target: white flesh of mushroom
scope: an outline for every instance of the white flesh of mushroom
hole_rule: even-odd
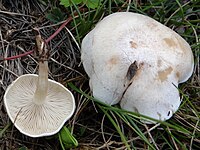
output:
[[[179,83],[185,82],[191,76],[193,69],[193,54],[187,42],[172,30],[149,17],[139,14],[127,12],[121,12],[119,13],[115,13],[106,17],[101,21],[97,25],[93,30],[86,35],[82,42],[82,46],[81,57],[85,70],[90,78],[90,87],[93,92],[94,97],[104,102],[112,105],[120,102],[121,107],[127,110],[141,113],[141,114],[160,120],[164,120],[169,119],[178,108],[181,103],[178,90],[177,88]]]

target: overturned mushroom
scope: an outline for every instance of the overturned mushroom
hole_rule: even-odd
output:
[[[181,102],[179,97],[178,84],[186,81],[192,74],[194,62],[193,61],[193,55],[190,47],[184,39],[172,30],[151,18],[140,14],[125,12],[120,12],[109,15],[99,22],[93,30],[86,35],[82,42],[81,58],[86,72],[90,78],[90,87],[93,93],[94,97],[108,104],[113,104],[120,103],[121,107],[124,109],[142,114],[162,121],[169,119],[178,108]]]
[[[48,61],[47,63],[48,56],[48,52],[45,46],[44,42],[38,34],[36,37],[37,52],[39,56],[39,75],[31,74],[22,75],[13,82],[7,89],[4,96],[4,103],[8,114],[11,120],[20,132],[31,137],[37,137],[53,135],[59,131],[67,120],[72,116],[75,109],[75,102],[74,97],[70,91],[65,87],[59,83],[52,80],[48,79]]]

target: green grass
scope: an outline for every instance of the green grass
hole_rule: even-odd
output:
[[[130,144],[131,144],[128,139],[122,131],[119,125],[119,120],[126,124],[131,130],[133,132],[144,142],[147,144],[150,149],[159,149],[155,142],[151,144],[152,141],[147,138],[151,136],[151,138],[155,138],[151,135],[150,130],[151,131],[153,130],[146,128],[148,130],[144,133],[141,128],[147,127],[147,126],[139,121],[139,119],[148,119],[159,122],[152,128],[153,129],[157,130],[154,128],[158,127],[162,128],[168,135],[172,140],[174,145],[171,145],[165,136],[161,135],[166,144],[173,149],[177,147],[177,145],[181,147],[181,149],[187,149],[185,145],[177,138],[172,134],[171,130],[180,136],[180,139],[187,137],[193,139],[194,135],[195,137],[194,131],[197,127],[199,123],[199,116],[197,116],[196,124],[195,128],[194,126],[189,130],[188,131],[189,127],[188,125],[187,128],[182,125],[181,125],[174,121],[166,122],[164,122],[157,120],[135,113],[126,111],[121,109],[116,106],[110,106],[103,103],[96,99],[91,96],[90,96],[70,83],[69,86],[74,90],[84,96],[88,99],[95,102],[96,104],[100,109],[107,117],[120,136],[121,139],[127,149],[130,149]],[[159,129],[156,134],[160,134],[160,129]],[[134,145],[132,145],[131,149],[134,149]],[[154,139],[160,140],[158,137]]]

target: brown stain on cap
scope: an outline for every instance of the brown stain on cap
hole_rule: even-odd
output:
[[[165,38],[163,39],[166,44],[170,47],[177,47],[177,44],[173,39],[169,38]]]
[[[176,72],[176,76],[179,80],[180,77],[180,73],[178,72]]]
[[[117,64],[119,59],[117,56],[113,56],[108,62],[108,64],[113,65]]]
[[[168,67],[168,68],[162,71],[159,71],[158,73],[158,77],[161,82],[165,81],[166,80],[168,75],[173,71],[173,68],[172,67]]]
[[[131,46],[131,48],[135,48],[135,50],[138,46],[136,42],[132,41],[129,42]]]
[[[120,60],[118,56],[115,55],[113,56],[107,61],[106,66],[107,66],[110,71],[114,65],[118,64],[119,60]]]

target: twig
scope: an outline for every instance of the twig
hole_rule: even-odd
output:
[[[105,115],[104,113],[101,123],[101,130],[102,134],[101,132],[102,136],[103,140],[104,140],[104,144],[100,147],[97,149],[100,149],[104,147],[105,147],[109,150],[109,149],[108,145],[107,145],[110,139],[109,139],[107,142],[105,137],[104,134],[104,128],[103,130],[104,126],[104,123]],[[111,135],[111,137],[112,137],[112,136]]]
[[[190,143],[190,145],[189,149],[192,150],[192,147],[194,139],[195,133],[198,127],[199,123],[200,120],[198,119],[195,126],[193,131],[192,136]],[[194,111],[194,114],[198,117],[196,113]]]
[[[145,129],[146,127],[147,132],[153,143],[157,150],[159,150],[158,146],[157,145],[150,132],[146,124],[144,124]]]
[[[32,18],[36,18],[36,17],[29,15],[18,13],[5,11],[0,10],[0,13],[11,15],[24,16],[31,17]]]
[[[80,47],[77,41],[71,32],[66,26],[65,28],[69,34],[72,38],[79,50],[80,52]]]
[[[52,34],[47,40],[45,40],[47,44],[50,40],[52,40],[64,27],[74,18],[70,17],[57,29],[57,31]]]
[[[171,138],[176,150],[180,150],[179,149],[173,137],[171,136]],[[168,132],[169,130],[170,135],[172,134],[168,126],[167,125]]]
[[[18,77],[18,75],[8,69],[1,65],[0,66],[0,67],[11,73],[17,77]]]
[[[56,30],[57,31],[53,33],[49,38],[45,40],[46,43],[50,42],[62,29],[74,18],[70,17]],[[0,61],[10,60],[18,58],[25,56],[26,56],[33,53],[34,50],[30,50],[32,51],[25,52],[25,53],[14,56],[9,57],[1,59]]]
[[[131,3],[131,0],[128,0],[128,4],[126,12],[129,12]]]
[[[72,68],[61,63],[60,63],[54,59],[52,57],[51,59],[52,61],[60,65],[61,66],[62,66],[68,69],[77,73],[83,77],[85,76],[80,72]]]
[[[10,60],[11,60],[25,56],[26,56],[33,53],[34,50],[33,50],[26,52],[18,55],[4,58],[3,57],[3,61]]]

